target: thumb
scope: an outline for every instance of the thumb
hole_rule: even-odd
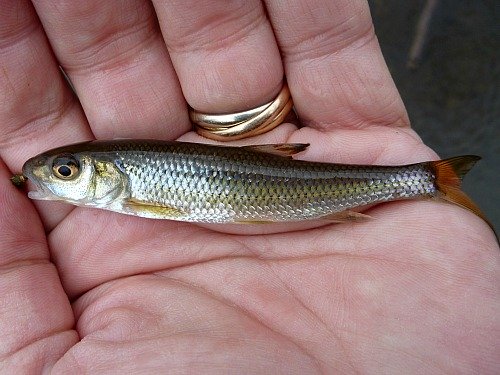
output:
[[[0,333],[0,373],[39,373],[51,366],[78,340],[78,334],[73,330],[74,320],[70,303],[61,285],[55,266],[51,263],[45,235],[41,222],[33,205],[9,181],[10,173],[4,163],[0,159]]]

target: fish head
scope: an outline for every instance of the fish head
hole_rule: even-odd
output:
[[[74,152],[52,153],[48,152],[31,158],[23,166],[23,173],[36,189],[28,192],[28,198],[39,200],[56,200],[63,201],[78,205],[99,206],[105,206],[123,192],[126,182],[124,175],[112,160],[102,160],[87,152]]]

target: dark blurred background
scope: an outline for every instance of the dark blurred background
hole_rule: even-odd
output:
[[[413,71],[407,67],[408,53],[415,37],[415,28],[427,0],[369,0],[376,31],[386,61],[404,101],[414,128],[428,145],[432,147],[442,158],[465,154],[475,154],[484,157],[466,177],[463,188],[478,204],[500,232],[500,123],[500,64],[500,2],[493,0],[438,0],[429,25],[428,34],[419,65]]]

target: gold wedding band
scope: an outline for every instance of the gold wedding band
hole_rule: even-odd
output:
[[[288,86],[285,81],[280,92],[274,100],[258,107],[242,112],[223,114],[210,114],[198,112],[191,108],[190,111],[190,119],[195,125],[197,133],[207,138],[220,141],[228,141],[246,138],[262,134],[271,130],[283,122],[284,119],[293,107],[293,103]]]

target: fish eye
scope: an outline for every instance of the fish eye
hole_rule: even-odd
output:
[[[59,155],[54,159],[52,168],[55,176],[61,179],[68,180],[72,179],[77,176],[80,168],[79,162],[73,155],[69,154]]]

